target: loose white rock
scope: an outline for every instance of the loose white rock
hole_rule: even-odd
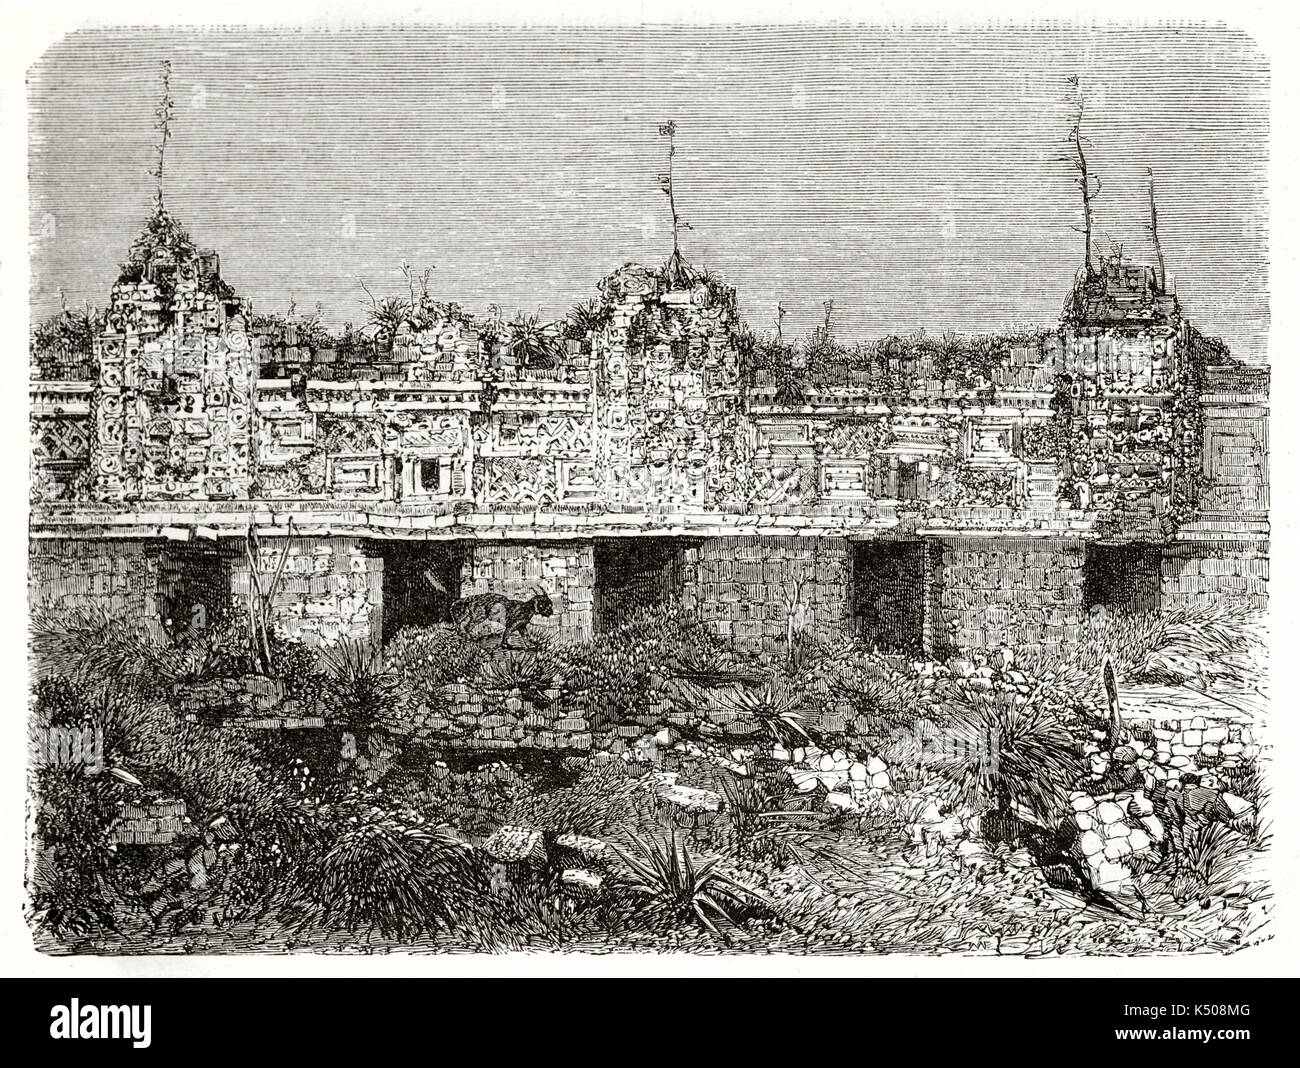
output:
[[[1103,801],[1097,807],[1097,816],[1103,823],[1110,824],[1124,820],[1124,811],[1119,805],[1112,801]]]
[[[1078,845],[1084,856],[1091,857],[1102,853],[1105,847],[1105,843],[1101,836],[1094,831],[1086,831],[1079,836]]]

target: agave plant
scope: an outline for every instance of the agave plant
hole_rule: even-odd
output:
[[[778,744],[807,742],[812,740],[802,724],[802,716],[798,709],[801,697],[785,680],[778,678],[769,678],[758,691],[743,686],[734,694],[723,699],[739,714],[757,720]]]
[[[566,336],[581,340],[585,339],[591,332],[600,329],[606,319],[606,313],[599,301],[592,298],[575,305],[565,318]]]
[[[992,818],[985,821],[991,835],[1015,837],[1020,817],[1027,815],[1046,824],[1063,812],[1069,788],[1079,771],[1079,759],[1072,736],[1049,710],[1031,699],[1019,704],[1016,699],[1021,695],[969,692],[949,705],[946,725],[949,757],[938,764],[938,769],[953,786],[959,801]]]
[[[346,639],[322,653],[322,664],[331,679],[330,688],[345,722],[359,726],[368,726],[394,710],[398,697],[398,680],[385,670],[381,655],[368,642]]]
[[[827,812],[784,808],[779,797],[774,797],[751,778],[736,778],[729,776],[721,781],[739,852],[768,861],[780,871],[793,863],[803,867],[811,880],[817,881],[806,869],[815,860],[833,865],[835,860],[825,828],[831,817]]]
[[[477,901],[487,897],[488,882],[471,849],[452,837],[409,826],[390,816],[375,814],[346,825],[322,857],[304,864],[296,878],[296,887],[319,911],[324,921],[353,930],[373,928],[386,937],[405,938],[440,925],[451,928],[470,917]]]
[[[548,331],[535,315],[525,315],[521,311],[509,325],[507,352],[517,360],[521,366],[529,368],[545,368],[553,366],[561,355],[560,343],[556,337]]]
[[[64,310],[38,324],[34,330],[31,346],[32,351],[37,354],[61,352],[80,355],[88,355],[92,352],[94,337],[100,332],[102,316],[88,305],[82,310]]]
[[[486,687],[501,691],[517,690],[533,704],[547,705],[546,691],[563,686],[567,672],[563,658],[550,648],[544,646],[534,650],[508,650],[482,662],[477,676]]]
[[[1249,837],[1221,823],[1211,823],[1198,828],[1188,841],[1170,882],[1170,892],[1179,902],[1194,899],[1207,906],[1212,896],[1223,896],[1245,889],[1249,895],[1256,850],[1264,848],[1267,843],[1252,843]]]
[[[361,285],[369,300],[361,303],[367,310],[367,322],[375,331],[377,337],[382,340],[391,343],[404,323],[408,321],[412,313],[412,307],[408,301],[395,297],[385,297],[377,300],[363,281]]]
[[[633,885],[672,915],[684,919],[691,919],[714,936],[729,941],[717,925],[717,919],[730,926],[736,925],[735,913],[745,907],[763,903],[760,896],[717,870],[718,857],[698,864],[692,858],[684,842],[679,849],[673,832],[667,840],[645,840],[632,834],[639,856],[620,851],[633,874]]]

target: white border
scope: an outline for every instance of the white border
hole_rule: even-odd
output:
[[[6,566],[0,577],[0,654],[7,699],[0,722],[0,959],[4,974],[19,976],[219,976],[632,975],[1125,976],[1182,977],[1295,975],[1300,969],[1296,899],[1300,884],[1296,824],[1297,718],[1290,695],[1299,693],[1293,642],[1300,638],[1295,571],[1289,555],[1295,528],[1296,427],[1287,403],[1296,398],[1296,206],[1297,24],[1280,6],[1153,1],[1139,8],[1113,0],[1094,0],[1081,20],[1079,9],[1046,10],[1042,2],[955,3],[744,0],[701,5],[680,0],[620,5],[581,0],[529,5],[491,0],[426,7],[410,3],[322,4],[284,0],[272,7],[243,3],[82,3],[0,0],[5,26],[0,98],[0,315],[5,341],[2,431],[8,446],[0,472]],[[1051,21],[1224,23],[1251,35],[1271,62],[1270,249],[1272,408],[1284,415],[1272,426],[1273,534],[1270,556],[1274,707],[1269,737],[1281,760],[1273,767],[1271,813],[1276,841],[1271,856],[1277,906],[1269,944],[1237,954],[1131,958],[843,957],[552,956],[540,954],[501,957],[397,956],[310,956],[55,958],[36,953],[21,915],[26,763],[25,627],[28,224],[26,205],[26,71],[53,42],[83,25],[302,26],[325,27],[388,23],[563,24],[871,22],[977,25]]]

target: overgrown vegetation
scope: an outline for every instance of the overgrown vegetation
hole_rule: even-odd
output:
[[[1009,867],[975,881],[939,854],[908,843],[918,821],[980,814],[978,837],[962,847],[996,865],[1027,841],[1035,851],[1050,841],[1081,768],[1081,739],[1102,722],[1090,665],[1110,655],[1126,683],[1148,671],[1163,684],[1224,686],[1244,677],[1250,614],[1223,609],[1097,622],[1075,661],[1023,655],[988,668],[888,655],[849,643],[835,650],[811,645],[802,663],[737,657],[692,616],[667,609],[642,612],[589,643],[490,650],[447,626],[403,629],[379,655],[366,644],[345,642],[323,656],[273,632],[273,663],[286,697],[329,710],[325,731],[250,731],[176,715],[173,695],[253,668],[246,619],[220,619],[205,631],[152,636],[111,619],[35,620],[33,724],[104,729],[104,768],[40,765],[32,772],[38,845],[29,872],[30,913],[37,929],[56,946],[156,946],[162,940],[241,944],[267,937],[282,944],[506,950],[606,946],[808,950],[846,944],[887,949],[980,948],[983,928],[1012,943],[1030,917],[1045,945],[1066,931]],[[721,794],[721,810],[684,823],[660,801],[630,740],[627,760],[558,750],[454,756],[399,726],[413,707],[449,717],[466,690],[515,693],[556,719],[580,704],[607,741],[628,728],[657,736],[666,716],[696,716],[687,695],[712,693],[712,708],[735,713],[730,728],[713,734],[685,726],[668,733],[655,760],[683,785]],[[1120,919],[1108,938],[1171,938],[1210,901],[1263,902],[1267,895],[1248,868],[1266,835],[1245,826],[1194,834],[1185,856],[1142,875],[1153,918]],[[807,792],[773,753],[800,747],[829,754],[834,747],[884,756],[897,792],[853,816],[829,804],[825,785]],[[183,801],[189,829],[170,845],[114,847],[110,836],[122,804]],[[548,859],[538,865],[500,865],[481,844],[506,823],[543,830]],[[1231,789],[1257,804],[1265,797],[1258,779],[1232,771]],[[603,855],[562,843],[568,834],[605,841]],[[721,765],[674,738],[697,741],[725,758]],[[1231,949],[1244,934],[1214,935]],[[1073,940],[1101,921],[1068,928]],[[945,760],[921,752],[933,739]],[[1032,903],[1006,906],[1011,893]]]
[[[908,336],[893,335],[867,342],[840,342],[823,326],[796,343],[768,336],[752,339],[747,370],[753,382],[755,374],[763,374],[776,390],[776,403],[796,406],[806,403],[811,392],[849,385],[870,389],[887,396],[923,387],[926,380],[949,382],[958,390],[991,389],[996,371],[1012,368],[1012,348],[1028,348],[1037,352],[1052,331],[1045,329],[1024,329],[984,335],[962,335],[951,332],[935,335],[920,331]]]

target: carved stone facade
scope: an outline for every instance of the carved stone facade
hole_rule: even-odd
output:
[[[364,545],[398,539],[469,545],[460,587],[519,595],[538,583],[564,600],[555,624],[563,638],[586,639],[631,603],[619,577],[683,601],[744,647],[770,652],[789,628],[782,592],[792,581],[810,583],[809,632],[826,639],[849,630],[875,642],[935,648],[1015,640],[1055,646],[1072,639],[1084,610],[1084,543],[1167,547],[1165,565],[1150,572],[1151,595],[1176,604],[1222,595],[1263,603],[1267,558],[1267,384],[1193,329],[1150,270],[1116,263],[1077,287],[1059,328],[949,346],[924,339],[858,350],[857,362],[806,373],[794,395],[750,362],[754,342],[737,316],[735,291],[706,274],[667,279],[664,271],[629,264],[603,279],[583,338],[545,326],[546,359],[523,356],[499,318],[474,320],[453,306],[397,332],[378,360],[303,364],[298,348],[255,327],[220,276],[218,261],[155,219],[112,292],[105,333],[95,341],[95,381],[34,383],[32,411],[33,535],[47,539],[236,539],[255,527],[267,546],[293,528],[333,562],[276,612],[293,631],[326,640],[345,634],[377,639],[382,629],[383,551]],[[655,538],[657,557],[643,568],[608,548],[630,534]],[[893,547],[873,555],[852,548],[885,536]]]

